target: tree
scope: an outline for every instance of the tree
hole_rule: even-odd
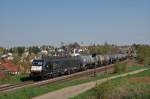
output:
[[[79,48],[81,46],[76,42],[72,44],[69,44],[69,48],[74,49],[75,48]]]
[[[1,47],[0,48],[0,54],[3,54],[5,50],[5,48]]]
[[[137,50],[137,61],[141,63],[148,64],[150,64],[150,59],[149,61],[150,57],[150,46],[148,45],[143,45],[137,44],[139,45],[135,44],[131,46],[136,50]]]
[[[12,63],[16,64],[15,65],[19,63],[21,59],[21,57],[17,55],[12,56],[14,57],[12,61]]]
[[[117,48],[111,45],[105,43],[104,45],[99,45],[95,46],[97,45],[91,46],[90,45],[89,50],[92,55],[92,53],[101,54],[112,54],[117,52],[119,50]]]
[[[42,50],[37,46],[32,46],[34,47],[29,47],[29,53],[31,56],[31,53],[37,54]]]
[[[25,47],[17,47],[17,51],[19,56],[23,56],[22,55],[25,51]]]

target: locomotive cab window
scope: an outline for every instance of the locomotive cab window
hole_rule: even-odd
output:
[[[33,66],[43,66],[44,62],[44,60],[34,60],[32,63]]]

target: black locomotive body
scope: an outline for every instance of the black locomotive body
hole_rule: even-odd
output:
[[[51,60],[47,59],[41,59],[33,60],[31,69],[31,73],[30,76],[33,77],[51,77],[60,76],[66,74],[68,74],[80,71],[82,70],[82,66],[79,58],[77,57],[68,57],[66,58],[50,59]],[[39,62],[40,65],[36,65],[35,62]]]

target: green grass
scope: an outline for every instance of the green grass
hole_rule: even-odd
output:
[[[24,81],[26,77],[27,78],[29,76],[27,75],[9,75],[4,78],[0,78],[0,84],[14,84],[19,83]],[[27,80],[28,79],[26,79],[26,80]]]
[[[97,76],[95,77],[88,77],[85,79],[80,79],[68,81],[60,82],[51,84],[46,86],[36,87],[26,88],[18,90],[15,92],[3,94],[0,94],[0,99],[9,99],[7,98],[12,99],[29,99],[35,96],[43,94],[49,92],[63,88],[70,86],[78,85],[84,83],[91,81],[93,81],[97,79],[101,79],[112,75],[110,74],[97,74]]]
[[[93,89],[88,90],[85,92],[81,94],[80,94],[77,96],[70,98],[71,99],[95,99],[96,93],[96,92],[95,88],[91,88]]]
[[[130,66],[129,68],[128,66],[128,71],[132,71],[140,69],[143,69],[145,67],[141,66]]]
[[[80,94],[77,96],[70,98],[71,99],[100,99],[101,96],[101,99],[118,99],[121,95],[121,99],[149,99],[150,95],[150,84],[146,83],[148,84],[142,83],[130,83],[125,79],[115,79],[117,80],[113,80],[109,81],[97,86],[96,87],[89,90],[81,94]]]
[[[101,97],[103,99],[108,99],[110,98],[117,99],[117,97],[122,96],[123,99],[148,99],[150,96],[150,85],[149,83],[133,82],[135,83],[128,82],[128,80],[126,79],[133,77],[150,77],[150,70],[147,70],[143,72],[137,74],[131,75],[127,77],[114,79],[115,80],[108,81],[102,84],[83,93],[79,94],[79,95],[72,98],[70,99],[96,99]],[[129,68],[131,69],[134,67]]]
[[[93,81],[104,78],[115,75],[117,75],[117,73],[115,74],[107,73],[103,74],[105,73],[98,73],[96,77],[89,77],[91,76],[81,79],[79,79],[68,81],[59,82],[51,84],[45,86],[37,87],[25,88],[18,90],[14,92],[4,93],[6,94],[1,93],[0,95],[0,99],[31,99],[33,97],[49,92],[57,90],[63,88],[71,86],[77,85],[88,82]],[[133,67],[129,67],[129,69],[131,72],[130,68],[131,68]],[[138,67],[137,69],[139,69]]]
[[[150,77],[150,69],[148,70],[146,70],[140,73],[134,75],[130,75],[127,77]]]

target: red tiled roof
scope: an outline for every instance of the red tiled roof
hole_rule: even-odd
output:
[[[12,72],[17,72],[17,68],[12,65],[13,64],[7,63],[3,63],[2,66],[6,69]]]
[[[0,71],[0,78],[5,76],[5,74],[4,73]]]

